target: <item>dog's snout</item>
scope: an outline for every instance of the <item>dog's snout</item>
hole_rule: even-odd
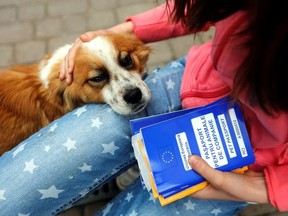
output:
[[[142,93],[140,89],[136,87],[136,88],[130,90],[126,92],[125,96],[124,94],[124,99],[127,103],[134,104],[139,103],[142,98]]]

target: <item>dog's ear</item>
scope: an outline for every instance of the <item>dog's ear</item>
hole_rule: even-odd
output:
[[[66,113],[67,111],[72,111],[72,110],[85,104],[82,100],[73,94],[72,95],[69,91],[69,86],[68,89],[67,87],[63,93],[63,105],[65,108]]]
[[[136,51],[136,53],[141,64],[144,65],[146,64],[149,58],[150,53],[152,52],[152,48],[146,45],[142,44],[140,47],[139,45]]]
[[[74,102],[73,97],[71,97],[69,93],[66,92],[68,91],[64,91],[62,96],[63,98],[63,104],[65,104],[65,107],[68,112],[68,110],[70,111],[74,109],[75,107],[75,106]]]

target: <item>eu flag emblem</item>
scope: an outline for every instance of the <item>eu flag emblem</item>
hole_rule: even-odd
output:
[[[172,145],[168,145],[170,146],[166,146],[159,149],[158,152],[159,158],[161,162],[163,169],[168,169],[172,167],[177,166],[177,161],[175,155],[175,153],[173,149]]]

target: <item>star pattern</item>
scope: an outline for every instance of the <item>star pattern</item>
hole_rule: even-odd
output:
[[[97,127],[95,128],[100,129],[100,127],[103,123],[100,121],[100,117],[95,118],[97,119],[92,119],[92,123],[91,127]]]
[[[87,112],[86,106],[85,106],[78,108],[73,114],[73,115],[77,115],[77,117],[81,117],[79,116],[85,112]]]
[[[175,108],[173,104],[172,103],[169,107],[169,112],[171,112],[175,110]]]
[[[169,89],[173,90],[175,85],[175,83],[170,79],[166,82],[167,88],[168,89]]]
[[[55,187],[55,185],[53,185],[47,189],[38,190],[42,195],[40,199],[53,198],[58,198],[59,194],[65,190],[60,190]]]
[[[82,197],[86,196],[89,192],[87,189],[79,193],[81,197]]]
[[[5,190],[0,190],[0,202],[2,200],[6,200],[6,198],[4,196]]]
[[[222,212],[220,208],[215,208],[217,209],[213,209],[211,212],[211,214],[214,214],[216,216],[220,213]]]
[[[35,190],[39,195],[38,199],[44,201],[46,200],[50,202],[49,199],[60,199],[62,193],[66,196],[65,192],[66,188],[62,188],[51,183],[48,187],[34,186]],[[94,167],[94,163],[88,160],[84,161],[80,161],[75,165],[75,169],[64,177],[68,183],[75,182],[82,173],[86,172],[90,172],[95,169]],[[34,158],[27,158],[20,163],[23,169],[23,174],[27,175],[34,174],[33,178],[38,174],[37,172],[41,167],[41,163],[37,164],[40,160],[34,156]],[[80,141],[77,146],[77,137],[69,134],[70,137],[66,137],[62,143],[60,143],[62,150],[77,154],[77,151],[81,149]],[[117,139],[104,143],[100,143],[100,152],[104,154],[117,155],[117,150],[121,148],[117,144]],[[105,129],[105,120],[101,121],[101,116],[95,116],[95,113],[88,123],[92,128],[96,127],[100,132]],[[188,200],[182,204],[183,206],[183,210],[189,212],[199,208],[200,206],[190,200]],[[10,198],[9,190],[6,188],[1,188],[0,193],[0,204]],[[28,147],[27,143],[19,145],[11,154],[14,158],[22,152]],[[54,143],[43,143],[41,150],[48,153],[49,152],[56,149]],[[220,216],[222,213],[222,209],[210,207],[207,211],[207,215]],[[83,106],[76,110],[71,114],[78,117],[80,117],[83,113],[87,112],[90,106]],[[114,203],[109,203],[103,211],[103,216],[112,214],[112,209],[116,208]],[[133,192],[128,192],[121,202],[126,202],[132,205],[134,196]],[[164,83],[167,89],[172,90],[174,89],[176,84],[172,81],[175,79],[167,79]],[[56,121],[48,128],[48,132],[56,132],[59,129]],[[132,209],[128,212],[122,215],[137,216],[140,214],[136,209]],[[148,198],[150,205],[154,204],[158,206],[159,204],[154,198],[152,192]],[[91,181],[96,185],[104,181],[103,179],[96,175]],[[172,68],[182,67],[181,63],[176,61],[168,65]],[[119,168],[112,168],[110,173],[107,172],[106,175],[113,175],[119,171]],[[86,195],[90,190],[82,188],[82,191],[77,192],[82,196]],[[16,213],[13,215],[24,216],[28,216],[31,214],[24,211],[21,213]],[[130,139],[130,135],[128,136],[122,133],[121,138]],[[173,211],[175,215],[182,214],[182,210],[174,211]],[[134,159],[134,153],[130,152],[127,156]],[[156,84],[159,80],[152,78],[152,83]],[[112,109],[105,107],[106,112],[112,112]],[[170,111],[174,110],[174,106],[172,104],[169,109]],[[47,131],[44,130],[43,137]],[[39,132],[38,137],[41,135]]]
[[[25,146],[27,143],[25,143],[21,145],[12,153],[13,157],[14,159],[16,155],[17,155],[24,150]]]
[[[156,73],[161,69],[158,67],[155,68],[150,72],[151,74]]]
[[[109,214],[113,205],[113,203],[108,203],[106,207],[103,211],[103,216],[105,216]]]
[[[37,137],[41,137],[42,135],[40,132],[37,136]]]
[[[135,210],[135,208],[132,212],[132,213],[129,214],[129,216],[137,216],[138,214]]]
[[[114,169],[111,171],[111,175],[112,175],[116,174],[119,170],[120,169]]]
[[[150,193],[149,201],[153,201],[155,204],[156,201],[152,193]],[[146,188],[145,187],[145,189],[146,189]]]
[[[32,175],[34,171],[34,169],[38,167],[36,164],[35,166],[34,159],[32,159],[28,162],[25,162],[25,167],[23,171],[25,172],[26,171],[30,172]]]
[[[117,150],[120,148],[118,147],[113,143],[115,142],[112,142],[108,144],[102,144],[102,146],[104,150],[103,149],[102,153],[111,153],[109,154],[114,155],[116,150]]]
[[[182,64],[181,63],[177,61],[173,61],[170,65],[170,68],[177,68],[182,66]]]
[[[130,200],[134,197],[132,192],[130,192],[132,193],[128,192],[126,198],[124,199],[128,201],[129,203],[130,201]]]
[[[62,144],[66,147],[67,147],[67,151],[69,151],[73,149],[77,149],[76,148],[75,144],[76,146],[76,141],[72,140],[69,138],[68,138],[66,142],[67,143]]]
[[[58,127],[57,122],[55,123],[50,127],[48,131],[50,132],[54,132],[57,127]]]
[[[93,183],[97,183],[101,180],[99,178],[95,178],[93,182]]]
[[[85,164],[87,163],[82,163],[84,164],[80,167],[77,168],[80,169],[82,173],[87,171],[91,171],[92,170],[92,166],[90,165]]]
[[[46,152],[49,152],[51,148],[49,145],[46,145],[44,148],[45,153]]]
[[[185,203],[183,204],[186,206],[186,210],[195,210],[195,205],[197,205],[193,203],[189,200]]]

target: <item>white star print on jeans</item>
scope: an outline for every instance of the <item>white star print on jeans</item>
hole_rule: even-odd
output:
[[[25,167],[23,171],[27,171],[31,173],[32,175],[34,170],[34,169],[38,167],[36,164],[35,166],[34,159],[32,159],[28,162],[25,162]]]
[[[0,200],[6,200],[6,198],[4,196],[5,190],[0,190]]]
[[[73,149],[76,149],[76,141],[75,140],[71,140],[69,137],[67,140],[63,145],[63,146],[67,147],[67,151],[69,151]]]
[[[59,194],[65,190],[59,190],[54,186],[56,185],[53,185],[47,189],[38,190],[42,195],[40,199],[53,198],[58,198]]]
[[[180,86],[186,58],[181,58],[160,69],[156,69],[148,75],[145,80],[151,91],[152,95],[151,101],[145,110],[132,116],[121,116],[112,111],[108,105],[98,104],[89,104],[72,111],[39,131],[10,151],[0,157],[0,214],[5,216],[16,215],[43,216],[56,215],[62,212],[91,192],[99,188],[136,163],[130,141],[131,135],[129,124],[130,119],[159,114],[181,109],[180,92]],[[198,200],[187,197],[162,208],[157,200],[153,199],[138,179],[103,208],[97,215],[112,216],[118,215],[128,216],[179,215],[184,216],[188,215],[198,216],[202,215],[209,216],[232,215],[244,207],[245,203],[235,202]]]

